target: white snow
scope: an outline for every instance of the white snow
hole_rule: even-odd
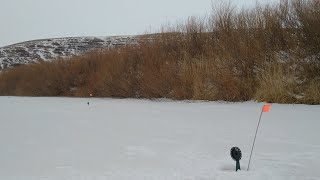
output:
[[[120,179],[137,180],[178,180],[182,179],[195,180],[233,180],[237,179],[252,180],[281,180],[285,179],[296,180],[309,180],[320,179],[320,130],[320,106],[298,105],[286,105],[272,104],[270,112],[263,114],[250,167],[250,171],[246,171],[255,130],[263,103],[248,102],[240,103],[210,102],[187,102],[136,100],[130,99],[66,98],[0,97],[0,180],[116,180]],[[237,146],[242,150],[241,171],[235,172],[235,163],[231,158],[229,152],[232,146]]]

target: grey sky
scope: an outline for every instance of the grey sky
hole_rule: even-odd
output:
[[[210,12],[211,6],[211,0],[0,0],[0,47],[19,42],[36,39],[47,38],[73,36],[103,36],[143,34],[147,31],[154,31],[167,22],[174,22],[193,15],[200,16]],[[254,5],[256,0],[230,0],[238,7],[244,6],[246,7]],[[277,0],[258,0],[263,3],[268,2],[274,2]]]

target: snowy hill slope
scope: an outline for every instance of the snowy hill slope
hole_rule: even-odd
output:
[[[30,41],[20,43],[0,48],[0,70],[16,66],[22,64],[34,63],[38,60],[50,60],[55,59],[61,57],[69,57],[82,54],[96,49],[102,49],[114,47],[121,46],[128,44],[133,44],[137,43],[137,36],[114,36],[112,37],[71,37],[50,39],[46,39]]]
[[[250,171],[246,171],[255,130],[263,103],[250,102],[238,103],[210,102],[173,102],[125,99],[45,98],[19,97],[0,97],[0,179],[11,180],[94,180],[143,180],[241,180],[313,180],[320,179],[320,153],[319,128],[320,106],[298,105],[285,105],[273,104],[269,112],[263,114],[251,163]],[[240,162],[242,170],[235,173],[235,162],[230,158],[229,149],[234,146],[238,146],[242,151],[243,157]],[[86,104],[90,100],[90,107]]]

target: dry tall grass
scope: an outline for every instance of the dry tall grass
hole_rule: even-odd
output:
[[[277,5],[257,6],[253,9],[238,10],[229,3],[223,4],[213,8],[211,15],[205,18],[191,17],[183,24],[163,27],[160,33],[142,36],[140,45],[128,46],[99,52],[95,52],[68,60],[61,60],[49,62],[41,62],[37,64],[22,66],[2,72],[0,76],[0,95],[58,96],[86,96],[90,93],[100,97],[168,98],[177,99],[221,100],[232,101],[243,101],[253,99],[260,101],[287,103],[299,103],[320,104],[320,88],[319,84],[320,72],[320,0],[287,0]]]

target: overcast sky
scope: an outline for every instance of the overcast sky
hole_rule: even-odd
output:
[[[36,39],[73,36],[100,36],[131,35],[142,34],[148,31],[154,31],[167,22],[173,23],[189,16],[202,16],[211,11],[211,0],[0,0],[0,47],[24,41]],[[231,0],[236,7],[250,7],[254,6],[256,0]],[[277,0],[257,0],[263,3],[270,2],[274,2]]]

